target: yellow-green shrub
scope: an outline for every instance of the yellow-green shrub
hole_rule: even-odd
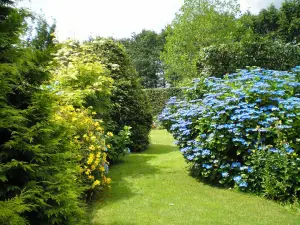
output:
[[[88,194],[90,195],[106,186],[110,183],[110,179],[105,176],[108,168],[107,155],[111,146],[106,143],[106,138],[114,134],[110,133],[106,134],[101,120],[94,118],[99,117],[93,108],[104,115],[109,102],[110,93],[113,81],[108,76],[108,72],[102,64],[95,60],[97,57],[90,52],[87,45],[81,45],[78,43],[70,40],[63,44],[60,50],[58,51],[52,64],[52,82],[48,86],[56,95],[59,102],[54,120],[69,126],[73,132],[71,140],[77,147],[78,161],[80,165],[80,170],[79,175],[83,183],[87,186]]]

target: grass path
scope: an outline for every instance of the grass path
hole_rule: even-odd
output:
[[[97,225],[204,225],[221,225],[225,224],[232,225],[249,225],[253,224],[258,225],[264,224],[277,225],[288,225],[300,224],[300,215],[289,211],[274,203],[255,196],[239,193],[235,191],[215,188],[200,183],[188,175],[185,163],[181,154],[173,144],[173,139],[167,132],[163,130],[152,131],[151,136],[152,143],[148,150],[139,154],[132,154],[125,157],[124,162],[111,168],[110,175],[113,181],[111,193],[106,197],[104,201],[95,203],[93,207],[92,224]]]

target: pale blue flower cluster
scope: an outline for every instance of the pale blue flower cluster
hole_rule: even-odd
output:
[[[256,165],[251,165],[249,158],[255,151],[266,151],[272,154],[291,154],[300,153],[300,149],[295,149],[295,142],[299,139],[300,123],[300,86],[298,71],[300,74],[300,67],[296,67],[290,72],[259,69],[245,70],[228,75],[223,78],[210,77],[205,79],[194,79],[191,87],[186,88],[186,94],[184,99],[171,98],[159,118],[162,123],[173,135],[180,150],[188,162],[194,165],[200,176],[213,182],[218,182],[226,186],[235,186],[245,189],[250,188],[254,181],[249,178],[255,173]],[[285,138],[284,142],[279,142],[279,136]]]

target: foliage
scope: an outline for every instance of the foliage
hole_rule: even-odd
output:
[[[24,32],[26,27],[25,19],[31,13],[13,8],[8,1],[1,1],[1,17],[0,30],[1,48],[0,81],[1,94],[0,103],[1,107],[0,114],[0,194],[1,210],[0,221],[4,224],[63,224],[72,223],[81,224],[85,208],[79,199],[82,189],[81,184],[76,182],[76,164],[70,150],[73,146],[64,138],[68,131],[65,127],[51,121],[54,110],[54,97],[49,91],[41,89],[40,85],[49,78],[49,73],[39,66],[39,55],[34,48],[27,48],[23,46],[20,37]]]
[[[74,147],[73,152],[76,153],[77,162],[80,167],[78,172],[78,176],[83,184],[85,185],[85,189],[87,194],[86,198],[88,198],[102,190],[110,184],[111,179],[106,177],[108,170],[107,156],[109,151],[110,145],[106,143],[106,139],[112,134],[108,133],[106,135],[100,121],[94,120],[92,117],[92,112],[84,108],[75,108],[70,105],[58,107],[56,115],[53,119],[58,122],[64,124],[69,127],[72,132],[68,139],[73,143]]]
[[[93,107],[95,111],[101,113],[103,117],[106,117],[105,113],[111,100],[109,100],[113,83],[113,79],[109,77],[109,72],[104,65],[100,63],[97,56],[93,54],[91,46],[85,45],[81,45],[75,41],[69,40],[61,46],[55,55],[54,61],[52,62],[50,67],[53,75],[52,82],[49,87],[59,95],[61,100],[65,104],[69,104],[80,107],[80,106]]]
[[[124,126],[131,126],[131,131],[130,142],[129,146],[130,150],[135,152],[145,150],[145,149],[149,142],[148,138],[151,127],[152,119],[149,103],[147,97],[143,92],[136,73],[124,48],[121,44],[110,39],[97,38],[92,40],[87,44],[92,46],[94,52],[97,56],[101,63],[105,65],[110,72],[110,76],[114,82],[114,86],[110,100],[111,104],[108,110],[108,116],[104,120],[107,125],[106,129],[116,134],[118,134]]]
[[[279,30],[279,35],[280,35],[288,42],[299,42],[300,40],[299,34],[300,32],[300,2],[297,0],[287,0],[285,1],[284,1],[280,9],[280,17],[279,22],[280,26],[278,30]]]
[[[243,68],[246,66],[257,66],[277,70],[285,70],[299,64],[299,18],[300,8],[299,1],[289,0],[284,1],[279,9],[276,9],[274,5],[270,5],[267,9],[262,9],[258,15],[253,15],[249,11],[238,17],[239,10],[239,6],[235,1],[207,0],[195,1],[197,0],[190,0],[185,2],[182,8],[166,31],[167,35],[164,50],[161,56],[165,66],[166,78],[169,83],[174,86],[178,86],[185,81],[190,81],[193,77],[217,75],[229,72],[234,72],[236,68]],[[275,58],[279,56],[279,63]]]
[[[26,204],[25,202],[26,196],[25,198],[24,193],[21,193],[21,195],[10,199],[5,201],[0,201],[0,220],[1,224],[12,224],[12,225],[16,224],[20,225],[24,225],[28,224],[25,218],[24,218],[19,215],[27,211],[31,211],[33,207],[33,205]]]
[[[196,81],[187,91],[186,100],[177,102],[175,98],[171,98],[161,117],[163,123],[178,141],[177,143],[186,160],[190,163],[193,174],[202,179],[211,183],[229,187],[235,186],[241,189],[260,193],[272,199],[292,201],[300,197],[299,183],[300,179],[299,149],[300,143],[299,135],[300,129],[300,121],[299,74],[261,69],[243,70],[226,76],[222,79],[213,77]],[[293,71],[300,72],[300,66]]]
[[[125,47],[129,55],[141,81],[141,84],[146,88],[154,88],[166,85],[165,84],[164,76],[162,65],[160,58],[160,54],[163,48],[165,41],[164,34],[164,30],[159,34],[153,31],[147,30],[142,30],[142,32],[137,34],[134,33],[131,38],[121,40],[121,42]]]
[[[149,89],[145,89],[143,90],[146,94],[148,97],[150,104],[151,104],[152,114],[154,117],[159,115],[162,111],[166,105],[167,101],[172,97],[175,96],[180,98],[182,96],[183,92],[181,88],[151,88]]]
[[[300,46],[289,43],[285,43],[279,40],[276,41],[268,39],[261,38],[250,42],[239,42],[217,45],[212,45],[201,50],[199,55],[198,66],[199,74],[205,77],[235,72],[236,68],[244,68],[248,65],[259,66],[266,69],[283,70],[287,70],[290,68],[294,67],[300,63]]]
[[[200,183],[196,180],[189,177],[186,170],[186,165],[177,147],[173,145],[174,140],[170,134],[165,130],[152,130],[150,136],[152,144],[144,153],[127,155],[124,159],[124,163],[116,165],[110,169],[110,175],[114,181],[112,184],[112,191],[103,201],[93,204],[94,213],[92,216],[92,224],[129,224],[144,225],[146,220],[148,224],[163,225],[186,225],[210,225],[214,224],[223,225],[227,224],[234,225],[260,225],[291,224],[295,225],[299,223],[299,213],[285,209],[283,206],[268,200],[247,194],[237,192],[233,190],[216,188]],[[159,211],[160,219],[152,215]]]
[[[300,13],[300,2],[296,0],[287,0],[282,3],[281,8],[277,9],[272,3],[267,9],[262,9],[258,15],[245,15],[250,16],[251,22],[251,28],[256,34],[270,37],[273,39],[280,39],[286,42],[291,42],[295,43],[299,42],[299,31],[300,33],[299,27],[300,19],[299,21]]]
[[[108,72],[103,65],[96,61],[97,57],[92,53],[92,49],[85,45],[80,45],[73,41],[69,40],[65,44],[61,44],[61,47],[55,55],[54,61],[52,64],[52,82],[47,87],[58,96],[59,103],[55,117],[55,121],[59,121],[72,129],[73,133],[70,139],[77,146],[78,162],[81,167],[81,178],[83,183],[87,185],[88,193],[88,197],[97,192],[110,183],[110,179],[106,179],[107,167],[108,169],[107,155],[109,151],[110,145],[106,143],[106,139],[111,135],[106,134],[101,120],[92,119],[100,112],[105,116],[105,111],[109,103],[110,93],[112,86],[113,80],[108,76]],[[97,109],[97,112],[91,110]]]
[[[166,78],[172,85],[176,85],[183,80],[189,78],[197,77],[197,66],[198,54],[201,49],[212,44],[230,43],[235,40],[234,34],[237,30],[237,25],[235,17],[239,11],[238,6],[235,1],[215,0],[186,0],[180,11],[176,16],[171,25],[167,29],[166,43],[162,55],[163,62],[166,68]]]
[[[52,121],[51,118],[54,112],[54,98],[50,92],[42,89],[35,84],[36,80],[28,75],[40,75],[39,78],[47,78],[43,71],[37,70],[38,67],[26,68],[20,68],[21,64],[17,64],[18,67],[14,68],[18,76],[13,78],[14,74],[9,71],[2,71],[2,75],[12,74],[11,79],[15,85],[10,86],[3,80],[2,85],[9,91],[4,93],[1,100],[1,149],[0,159],[1,163],[0,167],[1,177],[1,200],[5,206],[9,206],[21,193],[24,189],[31,194],[27,196],[26,201],[19,201],[20,204],[25,203],[19,206],[24,211],[15,211],[25,222],[25,218],[32,224],[37,224],[75,223],[80,224],[84,213],[84,208],[79,198],[84,188],[76,181],[77,167],[74,157],[71,150],[75,147],[67,140],[69,130],[65,127]],[[26,58],[27,63],[31,63],[30,58]],[[28,74],[26,69],[30,69]]]
[[[297,44],[297,35],[284,31],[287,27],[294,26],[298,12],[299,1],[287,1],[282,4],[281,9],[276,9],[274,5],[270,5],[267,9],[263,9],[258,15],[253,15],[248,12],[243,15],[236,21],[237,25],[237,30],[235,42],[218,44],[213,44],[200,50],[197,67],[199,75],[204,76],[213,76],[234,72],[236,68],[243,68],[249,65],[254,66],[258,66],[266,69],[281,70],[286,70],[299,64],[300,60],[300,51],[299,44]]]
[[[128,147],[131,143],[130,139],[131,133],[131,127],[125,126],[123,130],[119,131],[120,132],[116,135],[114,135],[110,132],[108,132],[108,137],[106,141],[109,143],[110,148],[108,151],[108,155],[109,161],[115,162],[119,160],[120,156],[123,156],[129,153],[130,153],[130,149]]]

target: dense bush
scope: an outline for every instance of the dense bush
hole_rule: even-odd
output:
[[[164,86],[165,84],[163,69],[162,63],[160,59],[160,54],[163,49],[165,41],[165,37],[164,31],[158,34],[154,31],[144,29],[138,34],[133,33],[131,37],[122,39],[120,41],[125,47],[130,57],[139,77],[142,84],[144,88],[155,88]]]
[[[110,132],[105,132],[105,125],[102,120],[96,119],[98,111],[100,118],[106,113],[109,101],[113,81],[109,76],[108,72],[103,65],[96,61],[96,57],[86,45],[81,45],[74,41],[70,40],[62,44],[51,65],[52,79],[50,83],[47,87],[56,95],[58,104],[54,120],[65,124],[72,129],[72,134],[69,138],[71,142],[75,145],[74,151],[77,155],[77,161],[80,166],[80,179],[85,186],[89,197],[102,189],[110,183],[110,179],[106,177],[107,170],[108,166],[107,157],[112,146],[106,141],[114,135]]]
[[[111,132],[108,132],[108,136],[106,140],[110,148],[109,148],[107,152],[108,154],[108,160],[111,162],[115,162],[117,161],[123,156],[130,153],[130,150],[128,146],[131,144],[130,138],[131,134],[131,127],[127,126],[124,126],[124,127],[119,133],[115,135]]]
[[[293,67],[294,67],[300,63],[300,45],[289,43],[285,43],[279,40],[275,41],[270,39],[259,38],[257,41],[239,42],[217,45],[212,45],[201,50],[199,55],[198,66],[199,73],[205,76],[209,76],[217,74],[221,75],[227,73],[231,73],[235,72],[236,68],[244,68],[248,65],[259,66],[266,69],[279,70],[288,70]]]
[[[208,182],[228,187],[236,186],[241,189],[260,193],[270,198],[278,200],[288,200],[292,201],[300,198],[300,156],[300,109],[299,74],[261,69],[252,70],[243,70],[226,76],[222,79],[213,77],[200,80],[194,80],[194,85],[188,89],[184,101],[176,101],[176,98],[171,98],[161,117],[161,121],[177,140],[178,145],[185,158],[190,164],[194,175]],[[300,66],[293,70],[300,73]]]
[[[42,66],[48,63],[45,58],[41,57],[42,50],[38,51],[34,48],[26,47],[19,37],[24,34],[25,18],[30,15],[27,11],[15,9],[11,5],[12,1],[6,1],[0,0],[1,13],[0,34],[1,45],[0,50],[0,87],[1,91],[0,104],[0,223],[17,225],[24,224],[82,224],[85,206],[79,199],[84,188],[76,178],[79,167],[76,162],[76,155],[71,150],[75,147],[67,138],[71,130],[58,122],[51,120],[55,114],[55,96],[47,89],[40,86],[49,79],[50,75]]]
[[[195,77],[223,75],[225,73],[232,73],[238,68],[242,69],[249,65],[252,66],[259,66],[266,69],[281,70],[287,70],[299,64],[299,52],[300,28],[299,24],[300,8],[300,2],[297,0],[286,0],[276,7],[272,4],[255,15],[248,11],[242,14],[237,0],[186,0],[170,26],[167,26],[166,33],[166,42],[161,57],[163,61],[165,74],[167,81],[174,86],[181,86],[185,81],[190,81]]]
[[[149,134],[151,127],[152,119],[149,102],[146,95],[142,90],[142,86],[139,82],[137,75],[123,46],[117,42],[110,39],[97,38],[89,43],[93,48],[94,52],[98,57],[101,63],[105,65],[110,72],[110,76],[114,82],[114,88],[112,89],[111,104],[108,110],[108,116],[103,120],[107,122],[107,129],[111,131],[115,134],[118,134],[124,126],[131,126],[131,131],[130,142],[129,146],[130,150],[136,152],[144,150],[149,142]]]
[[[148,88],[150,89],[145,89],[143,90],[146,94],[148,97],[151,107],[152,112],[152,116],[158,116],[162,111],[166,105],[167,101],[173,96],[181,97],[183,93],[181,88]]]
[[[106,132],[102,121],[97,118],[106,115],[106,109],[110,103],[110,95],[113,81],[109,76],[109,72],[104,66],[95,60],[95,56],[85,47],[72,42],[61,44],[50,68],[45,67],[53,57],[51,53],[56,50],[53,32],[44,22],[40,25],[35,38],[30,43],[23,43],[20,37],[24,32],[26,27],[25,18],[31,14],[26,11],[16,9],[10,6],[11,1],[0,1],[1,16],[0,31],[1,46],[0,51],[0,86],[1,90],[0,107],[0,223],[17,225],[24,224],[86,224],[86,205],[84,199],[89,198],[109,185],[110,179],[106,176],[108,168],[107,156],[112,147],[109,142],[115,143],[119,141],[126,143],[128,128],[122,132],[120,138],[116,141],[111,140],[114,135],[110,132]],[[95,112],[96,108],[99,115]]]
[[[280,8],[277,7],[273,4],[266,8],[261,10],[258,14],[254,15],[247,13],[241,17],[246,17],[248,21],[246,25],[248,28],[250,24],[250,28],[259,36],[268,36],[276,39],[280,39],[286,42],[294,42],[296,43],[300,41],[300,37],[299,34],[300,30],[299,25],[300,5],[300,1],[290,0],[282,1]]]

